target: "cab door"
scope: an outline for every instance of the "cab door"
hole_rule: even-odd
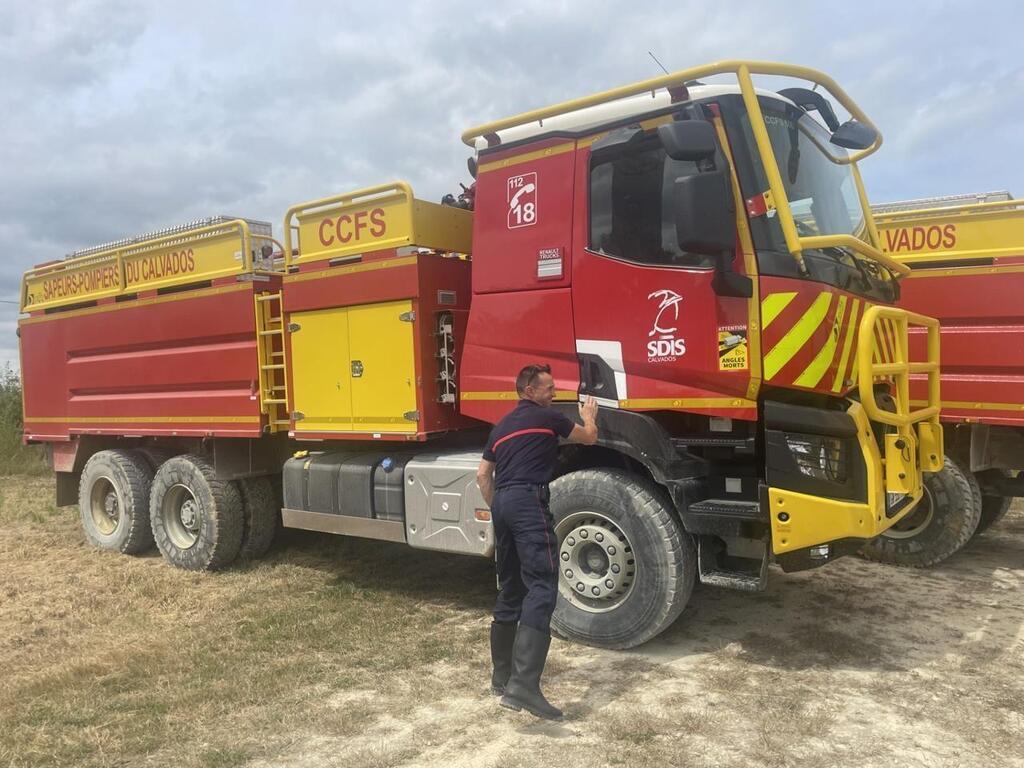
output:
[[[673,192],[676,178],[728,166],[722,150],[713,161],[679,161],[668,158],[655,130],[631,127],[582,145],[577,161],[576,208],[579,213],[573,251],[573,303],[577,351],[584,380],[580,394],[591,394],[610,407],[712,411],[751,410],[747,392],[751,381],[749,299],[718,295],[713,286],[715,267],[712,258],[680,250],[676,229]],[[731,268],[744,275],[745,262],[738,248]]]

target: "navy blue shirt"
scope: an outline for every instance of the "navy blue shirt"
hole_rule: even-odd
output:
[[[484,459],[496,463],[495,478],[495,489],[518,483],[545,484],[550,481],[555,465],[559,437],[567,438],[575,426],[574,422],[557,410],[539,405],[530,400],[522,399],[513,410],[493,427],[483,454]]]

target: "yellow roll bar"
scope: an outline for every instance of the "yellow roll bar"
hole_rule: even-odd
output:
[[[1024,208],[1024,199],[1011,199],[1013,200],[996,201],[980,203],[969,203],[952,206],[947,206],[899,211],[875,212],[874,217],[879,221],[897,221],[904,218],[915,219],[926,216],[932,216],[939,217],[957,213],[985,213],[1005,211],[1015,211]]]
[[[843,247],[850,249],[883,265],[897,275],[909,275],[910,268],[882,252],[878,234],[856,164],[861,159],[875,152],[882,145],[882,135],[872,121],[833,79],[821,72],[807,67],[771,62],[739,60],[727,60],[683,70],[477,126],[462,133],[463,142],[474,148],[475,140],[501,131],[587,108],[662,89],[682,85],[691,80],[730,73],[736,76],[768,181],[787,247],[804,273],[802,250],[809,248]],[[835,161],[852,166],[870,243],[849,235],[824,235],[811,238],[799,236],[774,155],[752,79],[753,74],[790,77],[812,82],[823,88],[858,121],[876,132],[876,140],[868,147]]]
[[[237,232],[241,242],[241,257],[239,266],[225,269],[221,260],[215,269],[204,270],[202,266],[186,277],[190,281],[229,273],[253,271],[251,249],[253,240],[277,242],[271,237],[252,233],[248,222],[243,219],[235,219],[106,249],[74,258],[57,261],[27,270],[23,275],[20,312],[90,300],[121,294],[126,290],[125,259],[132,259],[173,246],[194,244],[213,237]],[[73,275],[86,269],[98,269],[113,266],[115,278],[108,289],[86,290],[76,296],[39,302],[30,302],[30,288],[41,279],[57,277],[61,275]]]
[[[284,219],[284,253],[286,266],[291,264],[293,256],[293,231],[298,227],[291,222],[296,216],[323,208],[340,204],[348,205],[365,198],[385,197],[391,195],[401,195],[411,202],[414,198],[413,191],[410,185],[404,181],[396,181],[363,188],[350,192],[304,202],[292,206],[286,211]]]

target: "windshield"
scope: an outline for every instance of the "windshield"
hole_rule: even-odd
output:
[[[798,234],[803,237],[826,235],[850,235],[871,243],[852,165],[841,162],[847,157],[846,150],[830,143],[830,133],[811,116],[791,104],[776,99],[758,97],[769,138]],[[822,249],[804,249],[803,255],[810,277],[860,294],[891,301],[897,296],[896,281],[886,268],[848,248],[830,247]],[[770,188],[756,145],[747,110],[740,104],[727,106],[727,129],[735,146],[747,147],[751,151],[737,155],[737,168],[744,199],[755,199]],[[764,275],[797,276],[796,263],[789,252],[777,214],[770,210],[766,215],[752,215],[749,219],[760,271]]]
[[[838,161],[846,160],[846,150],[830,143],[830,135],[815,119],[799,110],[778,104],[763,107],[764,120],[798,232],[802,236],[846,234],[868,241],[863,212],[851,166]]]

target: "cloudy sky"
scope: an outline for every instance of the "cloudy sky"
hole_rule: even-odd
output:
[[[872,201],[1004,189],[1024,196],[1024,155],[1017,146],[1024,121],[1024,64],[1019,49],[1024,10],[1013,2],[771,2],[572,3],[566,2],[266,2],[110,0],[67,2],[0,0],[0,92],[5,108],[0,123],[0,299],[16,303],[20,276],[26,267],[93,244],[220,213],[272,221],[277,235],[289,204],[402,177],[425,199],[436,199],[466,179],[461,130],[481,122],[660,74],[648,51],[673,70],[726,58],[772,59],[816,67],[832,75],[881,127],[886,143],[862,168]],[[0,362],[17,360],[15,303],[0,303]]]

